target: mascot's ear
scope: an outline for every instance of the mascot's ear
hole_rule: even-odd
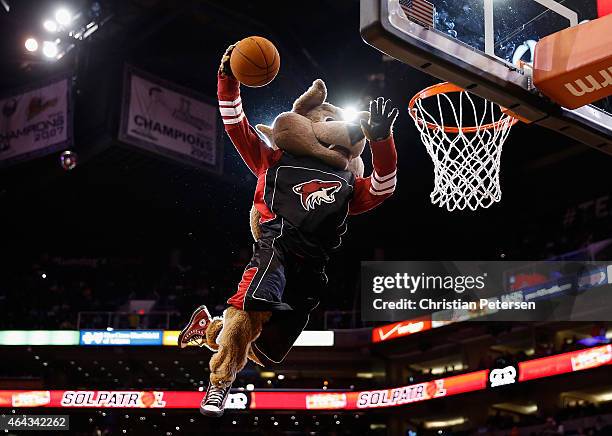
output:
[[[322,104],[327,99],[327,90],[325,84],[322,79],[316,79],[313,83],[311,87],[294,102],[292,111],[304,116],[312,109]]]
[[[261,124],[257,124],[259,125],[256,125],[256,129],[265,137],[268,143],[272,148],[276,150],[278,148],[274,142],[273,133],[273,128],[269,126]]]

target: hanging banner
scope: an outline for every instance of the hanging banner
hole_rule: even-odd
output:
[[[70,87],[71,77],[64,77],[15,91],[0,99],[0,167],[15,162],[30,159],[70,147],[72,143],[72,105]]]
[[[125,72],[119,140],[157,154],[206,169],[216,173],[221,173],[222,152],[218,126],[216,102],[193,91],[165,81],[127,65]]]

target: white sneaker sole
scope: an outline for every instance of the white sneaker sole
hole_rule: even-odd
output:
[[[223,415],[224,411],[224,409],[219,409],[218,407],[211,405],[201,405],[200,408],[200,413],[205,416],[215,417],[219,417]]]

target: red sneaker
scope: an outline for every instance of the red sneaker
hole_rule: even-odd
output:
[[[186,327],[181,332],[178,337],[178,344],[180,348],[185,348],[191,343],[192,343],[201,347],[206,345],[206,331],[212,320],[212,319],[205,305],[202,305],[194,311]]]

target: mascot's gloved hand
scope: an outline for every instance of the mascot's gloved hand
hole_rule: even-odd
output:
[[[234,43],[227,48],[221,59],[219,70],[219,74],[225,76],[234,77],[231,71],[230,60],[231,54],[233,50],[237,43]]]
[[[393,125],[397,117],[399,112],[397,108],[392,108],[390,100],[386,100],[382,97],[380,97],[375,100],[371,101],[369,110],[370,116],[368,121],[361,120],[361,127],[367,139],[371,141],[379,141],[388,138],[391,134]]]

